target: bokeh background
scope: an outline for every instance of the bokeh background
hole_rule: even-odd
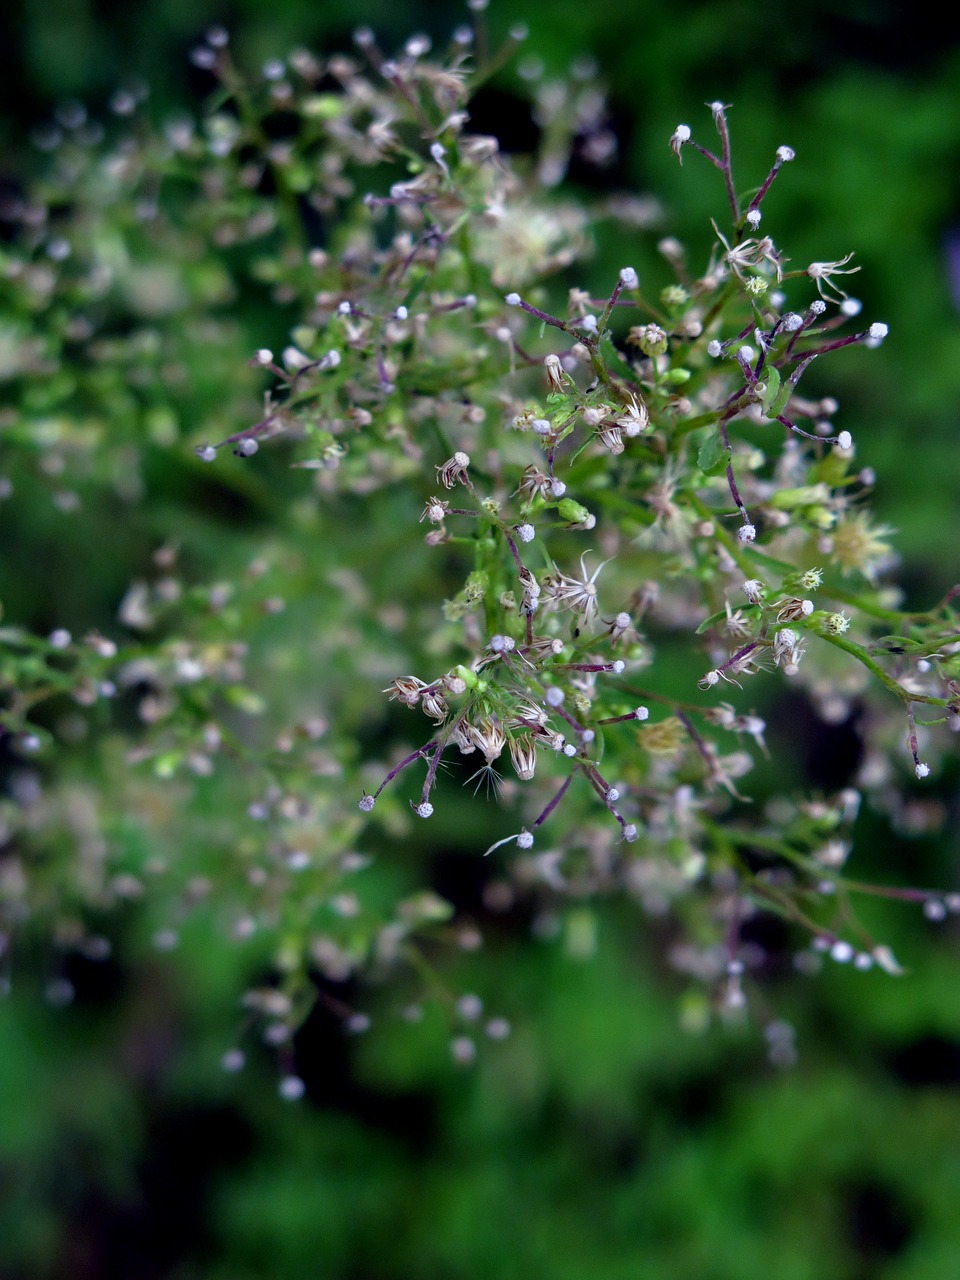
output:
[[[41,946],[17,955],[11,992],[0,1007],[0,1280],[114,1278],[489,1280],[532,1274],[563,1280],[935,1280],[960,1274],[960,957],[956,924],[931,925],[911,906],[874,907],[870,919],[910,969],[902,979],[829,967],[813,979],[784,970],[769,976],[753,1020],[696,1036],[684,1027],[683,986],[664,962],[671,929],[620,903],[586,914],[557,939],[532,939],[528,920],[484,916],[483,869],[454,851],[431,850],[434,885],[488,925],[488,942],[451,979],[510,1019],[515,1032],[466,1071],[451,1066],[446,1024],[433,1012],[413,1028],[384,1003],[371,1036],[346,1038],[334,1011],[320,1003],[297,1038],[297,1062],[309,1092],[296,1106],[278,1099],[276,1061],[265,1048],[240,1077],[223,1074],[219,1057],[237,1034],[237,998],[250,968],[200,916],[186,925],[176,954],[157,956],[147,908],[108,922],[115,953],[110,963],[73,963],[74,1002],[60,1009],[43,999],[50,959]],[[893,0],[777,6],[746,0],[662,5],[494,0],[491,29],[527,22],[531,48],[557,73],[590,54],[606,80],[621,151],[609,185],[661,197],[667,229],[707,255],[717,176],[690,158],[681,173],[665,142],[681,119],[708,133],[708,101],[730,102],[737,169],[745,186],[759,177],[782,142],[798,151],[764,208],[796,264],[857,252],[865,316],[891,324],[882,352],[846,352],[822,375],[877,482],[877,516],[896,528],[907,598],[928,605],[960,579],[960,450],[956,444],[960,373],[960,50]],[[212,21],[229,28],[238,61],[252,67],[295,46],[345,50],[358,23],[371,24],[387,50],[417,30],[444,41],[464,11],[402,0],[95,3],[88,0],[7,0],[0,10],[0,136],[6,181],[31,170],[30,129],[64,99],[81,99],[96,115],[117,85],[145,79],[155,118],[196,103],[202,83],[187,54]],[[159,537],[179,486],[160,474],[126,546],[103,558],[95,545],[60,550],[40,519],[3,530],[0,595],[21,619],[43,627],[51,580],[81,616],[107,606]],[[910,839],[864,819],[857,837],[867,873],[882,880],[957,888],[956,767],[941,777],[946,835]],[[798,1060],[786,1071],[771,1064],[756,1025],[774,1016],[795,1026]],[[490,128],[508,129],[512,102],[507,79],[489,100]],[[598,247],[597,273],[623,265],[620,243]],[[254,519],[229,533],[252,549],[263,530]],[[249,348],[283,339],[282,320],[274,333],[250,330]]]

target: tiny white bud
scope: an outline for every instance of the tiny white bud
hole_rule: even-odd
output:
[[[749,364],[754,360],[756,353],[754,349],[746,343],[737,350],[737,357],[743,362]]]
[[[923,779],[930,775],[930,766],[925,763],[921,762],[916,765],[915,770],[916,777],[919,779]]]
[[[259,449],[259,445],[255,439],[248,437],[239,442],[237,452],[244,457],[250,457],[257,453]]]
[[[304,1095],[306,1087],[304,1082],[300,1077],[293,1075],[288,1075],[281,1080],[278,1089],[279,1096],[286,1101],[299,1101]]]
[[[528,849],[534,846],[534,838],[533,834],[527,831],[521,831],[516,838],[517,846],[522,849]]]
[[[923,905],[923,913],[926,918],[933,922],[939,922],[945,920],[947,913],[947,909],[943,902],[935,899],[930,899]]]
[[[373,810],[375,803],[375,798],[371,795],[366,795],[358,802],[358,806],[361,811],[368,813]]]
[[[612,672],[619,675],[625,670],[625,664],[623,660],[617,659],[612,665]]]
[[[608,788],[606,794],[606,798],[610,803],[614,803],[620,799],[621,794],[618,788],[614,786]]]
[[[408,308],[402,305],[397,307],[396,311],[394,312],[394,316],[398,321],[402,321],[408,319]]]
[[[197,455],[204,463],[211,463],[216,460],[217,452],[212,445],[207,445],[197,450]]]
[[[566,743],[563,748],[563,753],[566,757],[570,758],[576,755],[576,747],[571,743]]]
[[[520,305],[522,299],[519,293],[511,292],[506,295],[504,299],[506,305],[513,307]]]
[[[761,211],[758,209],[749,209],[746,215],[746,221],[750,226],[751,228],[756,229],[760,224],[762,217]]]
[[[565,482],[555,479],[551,481],[551,492],[554,497],[559,498],[563,497],[566,491],[566,486]]]
[[[781,327],[788,332],[795,332],[803,326],[804,321],[802,315],[792,312],[782,317]]]
[[[476,1056],[476,1047],[474,1042],[469,1036],[460,1036],[452,1040],[450,1047],[452,1056],[456,1064],[466,1066],[473,1062]],[[475,0],[471,7],[478,7]]]
[[[840,304],[839,310],[843,315],[851,318],[859,315],[862,310],[862,303],[859,299],[852,297],[846,297]]]
[[[634,712],[634,717],[639,721],[646,721],[649,717],[649,708],[645,706],[638,706]]]
[[[869,341],[879,344],[888,335],[889,329],[888,325],[881,322],[874,322],[869,327],[867,332]]]
[[[853,443],[851,433],[845,430],[839,433],[837,440],[837,444],[840,449],[845,451],[851,449]]]
[[[68,648],[72,642],[72,635],[67,629],[59,628],[51,632],[48,637],[49,644],[55,649],[62,650]]]
[[[737,530],[737,536],[740,541],[745,543],[755,541],[756,537],[756,530],[755,526],[749,523],[745,523]]]
[[[674,136],[678,141],[683,142],[688,141],[691,136],[691,130],[689,126],[685,124],[679,124],[674,131]]]
[[[480,997],[472,993],[468,993],[459,998],[456,1005],[458,1011],[461,1017],[468,1021],[474,1021],[479,1018],[483,1011],[483,1003]]]
[[[815,299],[810,305],[809,312],[816,317],[822,314],[826,311],[826,303],[819,299]]]
[[[636,288],[638,284],[638,276],[636,270],[632,267],[626,267],[620,270],[619,277],[620,281],[623,287],[630,289]]]
[[[342,316],[350,315],[352,311],[352,303],[348,300],[344,300],[339,303],[337,310],[338,314]]]
[[[636,840],[639,834],[637,826],[631,823],[629,823],[624,826],[622,831],[623,839],[628,843]]]
[[[776,154],[778,160],[782,163],[789,162],[795,159],[795,153],[794,149],[785,145],[778,148]]]
[[[838,940],[831,945],[830,950],[830,955],[833,960],[838,963],[847,963],[853,958],[854,950],[850,943],[843,940]]]
[[[274,356],[272,350],[265,348],[260,348],[255,354],[254,358],[257,364],[263,366],[269,365],[273,362]]]
[[[510,1034],[511,1029],[510,1024],[506,1019],[500,1017],[489,1020],[485,1027],[486,1033],[490,1039],[497,1041],[505,1040]]]
[[[564,702],[565,698],[564,691],[556,686],[551,686],[545,691],[544,699],[547,704],[552,707],[559,707]]]
[[[720,356],[722,352],[722,345],[718,340],[714,339],[709,342],[707,346],[707,354],[713,358],[716,358]]]
[[[525,523],[517,527],[516,531],[519,539],[524,543],[528,543],[534,539],[535,535],[535,529],[533,524]]]
[[[434,809],[432,805],[429,801],[423,801],[415,807],[415,812],[420,818],[427,819],[432,816]]]

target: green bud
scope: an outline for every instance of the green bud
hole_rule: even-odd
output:
[[[689,299],[689,294],[681,285],[675,284],[666,287],[661,291],[660,298],[663,305],[667,308],[673,310],[681,308]]]
[[[316,94],[305,99],[301,108],[304,115],[309,118],[316,119],[331,120],[339,117],[344,114],[344,98],[333,94]]]
[[[565,522],[577,524],[584,523],[590,518],[590,511],[574,499],[565,497],[558,502],[557,507],[558,513]]]
[[[781,510],[788,510],[798,507],[827,501],[829,497],[829,488],[823,484],[817,484],[784,489],[773,495],[770,501],[772,505]]]
[[[458,665],[455,670],[455,674],[461,678],[470,689],[482,694],[487,689],[487,682],[480,678],[477,673],[462,665]]]
[[[681,385],[687,382],[692,375],[690,370],[682,367],[669,369],[665,375],[665,381],[673,385]]]
[[[668,348],[668,340],[666,332],[659,326],[653,323],[638,328],[637,333],[638,344],[642,352],[648,356],[652,357],[665,354]]]
[[[828,634],[837,635],[842,634],[848,630],[850,623],[850,619],[842,611],[828,614],[824,620],[824,629]]]
[[[489,583],[488,574],[484,571],[478,570],[470,573],[464,586],[463,595],[467,602],[473,604],[478,603],[484,599]]]

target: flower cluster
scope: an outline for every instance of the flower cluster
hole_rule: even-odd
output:
[[[796,926],[797,952],[897,970],[891,952],[858,929],[845,872],[863,799],[897,819],[909,807],[908,785],[936,771],[938,748],[915,710],[956,729],[960,704],[960,642],[955,591],[927,613],[903,613],[884,575],[896,564],[886,530],[868,512],[872,478],[831,397],[808,398],[801,383],[812,362],[883,342],[887,325],[856,323],[860,305],[847,294],[852,258],[795,266],[763,223],[765,197],[794,152],[784,145],[747,203],[733,184],[726,106],[711,104],[719,155],[680,124],[668,142],[680,160],[690,149],[718,169],[727,210],[696,271],[678,240],[654,239],[609,281],[587,262],[594,222],[619,217],[635,237],[657,206],[633,195],[591,204],[558,193],[571,152],[605,165],[615,146],[597,86],[523,81],[543,129],[541,150],[528,165],[470,126],[471,93],[524,36],[494,56],[463,26],[440,56],[419,36],[390,58],[364,28],[351,55],[320,58],[299,49],[248,82],[234,65],[225,32],[213,31],[193,59],[217,81],[216,108],[202,119],[139,127],[92,146],[75,131],[48,138],[47,198],[24,199],[13,212],[18,236],[1,261],[8,302],[4,354],[18,398],[19,485],[79,521],[90,498],[136,510],[162,455],[188,488],[272,531],[254,556],[247,536],[191,510],[117,601],[117,641],[99,618],[83,638],[5,627],[2,729],[18,758],[66,753],[79,736],[97,741],[109,788],[65,758],[47,782],[24,764],[4,810],[5,833],[52,845],[67,828],[85,840],[82,869],[61,892],[33,883],[19,854],[0,854],[0,912],[9,929],[46,901],[77,946],[85,933],[64,903],[137,897],[149,879],[120,814],[154,814],[148,868],[180,866],[161,946],[199,901],[219,897],[233,937],[274,936],[277,983],[248,1000],[278,1049],[288,1043],[315,974],[330,982],[402,965],[424,936],[476,940],[430,887],[385,909],[351,887],[378,847],[484,798],[500,800],[478,843],[525,894],[555,901],[621,890],[651,912],[673,910],[690,933],[673,962],[708,982],[722,1009],[739,1008],[752,956],[741,930],[755,913],[772,910]],[[748,806],[748,776],[771,747],[783,683],[834,724],[864,705],[862,763],[818,797],[799,801],[794,778],[776,804]],[[176,843],[204,844],[230,855],[186,871]],[[460,1001],[450,1001],[457,1061],[474,1053]],[[560,291],[561,268],[582,282]],[[247,306],[254,332],[233,320]],[[141,108],[124,98],[120,121]]]

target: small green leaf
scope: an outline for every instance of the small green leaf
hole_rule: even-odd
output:
[[[781,384],[781,379],[779,371],[775,366],[770,366],[766,371],[766,382],[762,394],[761,401],[764,413],[768,417],[772,416],[772,406],[777,399]]]
[[[774,418],[783,413],[786,408],[794,389],[791,383],[788,381],[781,384],[779,391],[775,396],[766,412],[768,417]]]
[[[698,466],[705,475],[717,475],[727,466],[731,451],[724,441],[718,428],[710,428],[700,438],[697,460]]]

